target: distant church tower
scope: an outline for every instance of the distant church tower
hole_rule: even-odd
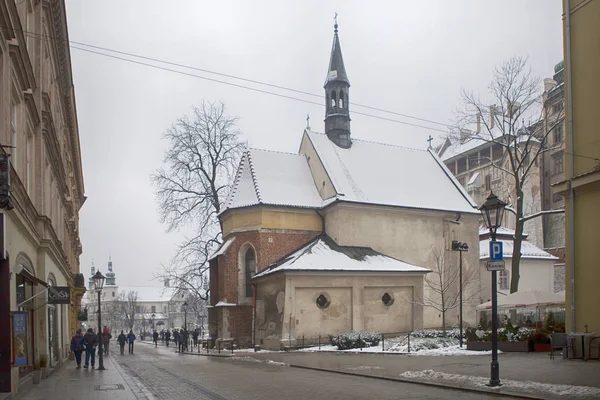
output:
[[[91,274],[88,280],[88,285],[90,290],[93,290],[94,288],[94,282],[95,268],[94,263],[92,260],[91,273]]]
[[[109,257],[108,266],[108,272],[106,275],[106,285],[110,285],[112,286],[116,285],[116,279],[115,274],[113,271],[113,266],[112,262],[111,257]]]
[[[340,147],[346,149],[351,147],[349,105],[349,89],[350,85],[344,65],[338,34],[338,25],[336,20],[334,27],[334,37],[328,72],[324,87],[326,94],[326,107],[325,132],[331,141],[332,141]]]

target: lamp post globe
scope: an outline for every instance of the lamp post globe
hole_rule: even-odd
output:
[[[498,309],[497,300],[497,271],[493,269],[492,274],[491,288],[492,300],[492,357],[490,379],[489,386],[495,387],[501,385],[499,374],[498,351],[498,338],[497,334],[498,326],[498,318],[497,313]],[[504,212],[507,203],[504,202],[491,192],[485,202],[479,208],[485,223],[490,232],[490,238],[492,242],[496,242],[496,235],[497,229],[501,226]]]
[[[105,370],[103,363],[103,340],[101,316],[101,296],[106,277],[98,270],[93,277],[94,287],[97,292],[98,296],[98,330],[97,330],[99,338],[99,363],[98,370]]]

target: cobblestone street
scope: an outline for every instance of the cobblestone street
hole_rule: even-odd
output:
[[[178,354],[171,348],[160,347],[156,348],[147,344],[138,344],[134,355],[111,354],[105,363],[107,371],[75,370],[73,363],[69,363],[55,374],[19,398],[25,400],[110,399],[224,400],[275,399],[364,399],[374,398],[381,399],[484,399],[494,397],[481,394],[443,389],[414,384],[403,383],[294,368],[265,360],[260,361],[249,357],[237,356],[225,358]],[[121,387],[106,391],[108,384]]]

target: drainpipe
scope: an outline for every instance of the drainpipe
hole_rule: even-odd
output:
[[[569,225],[570,229],[569,242],[571,251],[569,256],[570,268],[571,302],[571,324],[572,332],[576,332],[575,303],[575,253],[574,212],[574,196],[573,182],[574,172],[574,159],[573,155],[574,151],[573,144],[573,117],[572,94],[572,79],[571,56],[571,41],[570,6],[570,0],[564,0],[564,5],[566,17],[565,23],[566,25],[565,33],[566,45],[566,61],[567,83],[567,102],[569,141],[569,149],[571,154],[569,156],[569,208],[570,214]]]
[[[252,339],[253,347],[256,346],[255,326],[256,326],[256,294],[257,287],[255,283],[251,282],[253,288],[252,305]]]

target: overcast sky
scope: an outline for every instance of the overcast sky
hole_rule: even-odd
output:
[[[485,95],[494,67],[514,55],[528,55],[533,72],[540,78],[552,77],[554,65],[562,59],[561,0],[493,1],[472,0],[384,1],[234,1],[66,0],[70,40],[274,84],[322,95],[332,41],[334,12],[338,12],[339,32],[346,67],[351,84],[350,101],[449,124],[459,104],[460,88],[467,88]],[[88,278],[92,260],[105,273],[108,256],[112,256],[118,283],[125,285],[146,285],[161,263],[168,263],[181,234],[167,234],[159,219],[149,175],[161,165],[165,144],[161,134],[179,117],[186,114],[203,99],[223,101],[231,114],[241,117],[238,126],[252,147],[297,152],[308,113],[312,129],[323,133],[324,106],[284,99],[73,49],[71,50],[87,201],[81,211],[82,271]],[[438,132],[354,114],[352,109],[418,124],[423,122],[362,109],[351,105],[352,135],[357,138],[393,143],[425,149],[427,136]],[[298,95],[249,84],[256,87],[324,104],[323,98]],[[245,83],[188,69],[188,73],[239,83]]]

